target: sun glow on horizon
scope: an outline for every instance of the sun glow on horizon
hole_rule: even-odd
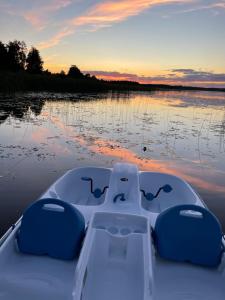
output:
[[[106,80],[126,80],[137,81],[141,83],[157,83],[225,87],[225,31],[225,0],[208,0],[206,5],[206,0],[94,0],[90,3],[72,0],[35,0],[28,4],[26,0],[22,0],[18,3],[5,0],[0,2],[0,31],[3,42],[16,39],[25,41],[29,45],[33,45],[39,49],[45,63],[44,67],[52,72],[68,71],[69,66],[75,64],[84,72],[88,72]],[[183,70],[177,73],[173,70]]]

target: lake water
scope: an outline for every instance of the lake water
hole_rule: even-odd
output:
[[[65,95],[32,94],[18,95],[12,99],[1,97],[0,104],[0,235],[12,224],[17,220],[28,203],[38,198],[47,188],[56,179],[69,169],[86,165],[111,167],[116,162],[130,162],[138,165],[141,170],[155,171],[172,173],[181,177],[190,183],[199,193],[208,206],[220,219],[225,230],[225,94],[210,92],[171,92],[139,93],[120,93],[93,95],[88,94],[74,95]]]

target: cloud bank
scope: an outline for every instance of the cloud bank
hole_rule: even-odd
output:
[[[195,86],[216,87],[220,87],[225,88],[225,74],[220,74],[212,72],[208,72],[191,69],[171,69],[168,74],[159,76],[141,76],[134,74],[116,72],[96,71],[84,71],[86,72],[106,80],[121,80],[134,81],[139,82],[145,84],[160,84],[191,85]]]

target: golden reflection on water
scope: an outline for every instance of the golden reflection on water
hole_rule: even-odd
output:
[[[31,99],[26,95],[24,109],[18,99],[14,99],[11,103],[5,102],[0,104],[0,191],[4,198],[0,205],[0,221],[0,227],[9,225],[17,219],[26,205],[31,201],[36,199],[52,182],[69,169],[76,167],[91,165],[106,167],[112,167],[115,162],[127,162],[136,164],[142,170],[170,173],[185,179],[195,187],[220,218],[225,229],[225,220],[223,214],[225,207],[225,93],[189,92],[171,92],[110,94],[89,96],[82,95],[82,100],[77,96],[67,99],[67,95],[60,95],[61,100],[53,100]]]
[[[37,155],[39,160],[38,165],[42,164],[40,158],[48,162],[50,153],[52,158],[70,161],[70,168],[74,167],[82,161],[84,166],[89,161],[93,164],[111,167],[115,162],[122,161],[137,164],[141,170],[156,171],[170,173],[182,177],[195,186],[206,191],[214,189],[220,193],[224,193],[225,165],[225,93],[189,92],[174,92],[143,93],[127,93],[98,96],[98,99],[87,98],[81,101],[77,99],[56,101],[46,101],[40,115],[36,115],[32,112],[25,113],[21,119],[11,117],[0,126],[0,132],[5,140],[5,151],[10,148],[10,156],[17,161],[16,152],[23,146],[27,147],[27,156]],[[9,163],[6,154],[3,167],[7,170]],[[17,146],[6,146],[13,143]],[[147,151],[142,151],[145,146]],[[24,161],[19,166],[22,168]],[[22,157],[23,153],[17,154]]]
[[[223,125],[224,111],[217,107],[193,106],[192,102],[188,103],[183,107],[184,100],[176,94],[177,99],[170,103],[171,93],[167,99],[165,92],[161,100],[161,92],[156,96],[150,98],[146,95],[135,94],[130,98],[116,100],[106,99],[97,101],[72,103],[60,102],[48,102],[42,115],[58,129],[63,136],[67,136],[69,140],[85,148],[89,153],[97,155],[101,159],[107,161],[110,157],[112,162],[120,161],[134,163],[142,170],[170,173],[181,177],[195,186],[208,191],[215,189],[220,193],[225,193],[225,188],[220,179],[221,177],[225,178],[225,171],[224,164],[217,169],[213,165],[218,160],[218,156],[223,157],[225,152],[222,146],[224,135],[222,127],[218,130],[222,130],[215,140],[215,134],[218,124]],[[70,146],[64,146],[64,153],[72,153]],[[151,148],[151,152],[143,153],[142,148],[144,144],[147,149]],[[197,98],[210,99],[210,95],[202,95]],[[219,94],[218,98],[214,97],[214,101],[222,100]],[[214,153],[216,149],[220,153]]]

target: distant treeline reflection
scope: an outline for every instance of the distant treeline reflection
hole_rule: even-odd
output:
[[[32,113],[36,116],[37,116],[41,113],[43,106],[45,102],[43,99],[37,98],[36,99],[32,98],[25,98],[21,99],[0,99],[0,125],[6,121],[9,117],[11,117],[19,119],[25,119],[30,116],[30,113]]]
[[[9,93],[13,93],[19,91],[39,91],[62,92],[80,92],[118,90],[148,91],[155,90],[196,90],[219,91],[225,91],[225,89],[188,87],[178,86],[147,84],[139,84],[138,82],[122,81],[108,81],[97,79],[96,77],[89,74],[83,74],[76,65],[71,65],[66,75],[64,70],[58,73],[52,73],[48,70],[44,70],[43,66],[44,62],[40,54],[39,50],[33,47],[28,51],[27,47],[24,41],[14,40],[16,41],[11,41],[6,44],[0,41],[0,92]]]

